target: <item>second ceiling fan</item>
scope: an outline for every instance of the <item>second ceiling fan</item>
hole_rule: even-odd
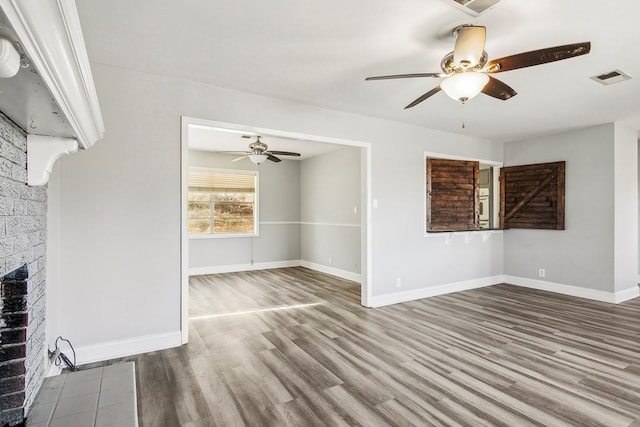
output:
[[[422,73],[391,75],[368,77],[364,80],[378,80],[427,77],[443,78],[439,85],[422,95],[404,108],[410,108],[415,106],[442,90],[453,99],[458,100],[464,103],[481,92],[492,97],[502,100],[506,100],[518,94],[515,90],[503,82],[491,76],[493,74],[567,59],[590,53],[590,42],[585,42],[565,45],[525,52],[489,61],[485,50],[486,30],[484,26],[463,25],[454,29],[454,35],[456,39],[454,50],[446,55],[441,62],[442,73]]]
[[[269,150],[268,145],[261,141],[261,136],[255,136],[256,140],[248,145],[249,151],[222,151],[229,153],[240,154],[241,156],[233,160],[234,162],[245,158],[249,158],[254,163],[258,165],[262,164],[264,161],[269,160],[273,162],[279,162],[282,160],[275,155],[292,156],[299,157],[300,153],[285,151]],[[243,135],[242,138],[250,138],[253,136]]]

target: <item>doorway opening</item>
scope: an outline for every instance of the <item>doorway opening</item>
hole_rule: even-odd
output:
[[[188,342],[189,310],[189,275],[195,275],[301,266],[349,280],[360,282],[359,304],[370,306],[371,251],[370,225],[371,211],[371,147],[369,143],[186,117],[182,117],[181,160],[181,326],[183,343]],[[302,162],[269,160],[259,165],[245,153],[250,142],[242,136],[261,137],[261,142],[274,144],[269,150],[301,153]],[[255,176],[254,197],[245,189],[222,188],[225,173],[233,175],[240,173]],[[244,234],[225,233],[226,229],[215,224],[214,215],[235,214]],[[349,193],[350,202],[340,201],[338,208],[323,205],[321,192],[330,197],[332,187],[342,194]],[[285,243],[298,238],[298,254]],[[194,176],[198,176],[201,187],[190,186]],[[283,197],[297,191],[298,200]],[[204,169],[210,171],[210,180],[202,174]],[[343,243],[328,247],[338,239]],[[217,259],[212,262],[212,252]],[[250,225],[252,216],[256,222]]]

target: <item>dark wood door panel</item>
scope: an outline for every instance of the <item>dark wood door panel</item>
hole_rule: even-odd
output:
[[[548,163],[507,167],[501,168],[500,179],[501,192],[500,228],[522,228],[563,230],[565,226],[564,222],[565,212],[565,161]]]
[[[427,231],[438,231],[473,230],[478,229],[479,221],[479,162],[473,161],[450,160],[429,158],[427,162]]]

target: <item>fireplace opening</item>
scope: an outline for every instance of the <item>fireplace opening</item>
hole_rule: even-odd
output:
[[[0,278],[0,425],[5,426],[18,425],[24,421],[27,392],[27,352],[29,317],[28,310],[28,269],[26,264]]]

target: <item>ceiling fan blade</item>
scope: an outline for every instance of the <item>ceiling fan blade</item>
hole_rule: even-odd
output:
[[[415,73],[413,74],[406,74],[390,75],[380,76],[368,77],[365,79],[366,81],[377,80],[394,79],[411,78],[434,77],[441,77],[443,73]]]
[[[484,49],[486,37],[486,28],[483,26],[472,26],[469,25],[460,27],[457,31],[457,36],[454,51],[454,64],[463,68],[466,68],[475,66],[480,62]]]
[[[518,94],[515,90],[503,82],[493,77],[489,76],[489,82],[482,88],[482,93],[501,100],[506,100]]]
[[[271,154],[267,154],[267,159],[274,162],[281,162],[281,159]]]
[[[285,151],[280,151],[270,150],[269,152],[270,154],[279,155],[296,156],[300,156],[300,153],[291,152]]]
[[[489,61],[484,68],[488,72],[494,73],[508,71],[557,61],[567,59],[590,53],[591,42],[580,43],[558,46],[521,53]]]
[[[428,98],[437,93],[441,90],[440,86],[439,85],[437,86],[421,96],[405,107],[405,109],[411,108],[427,99]]]
[[[232,162],[236,162],[241,160],[249,156],[245,155],[242,155],[242,156],[236,158],[232,160]]]

